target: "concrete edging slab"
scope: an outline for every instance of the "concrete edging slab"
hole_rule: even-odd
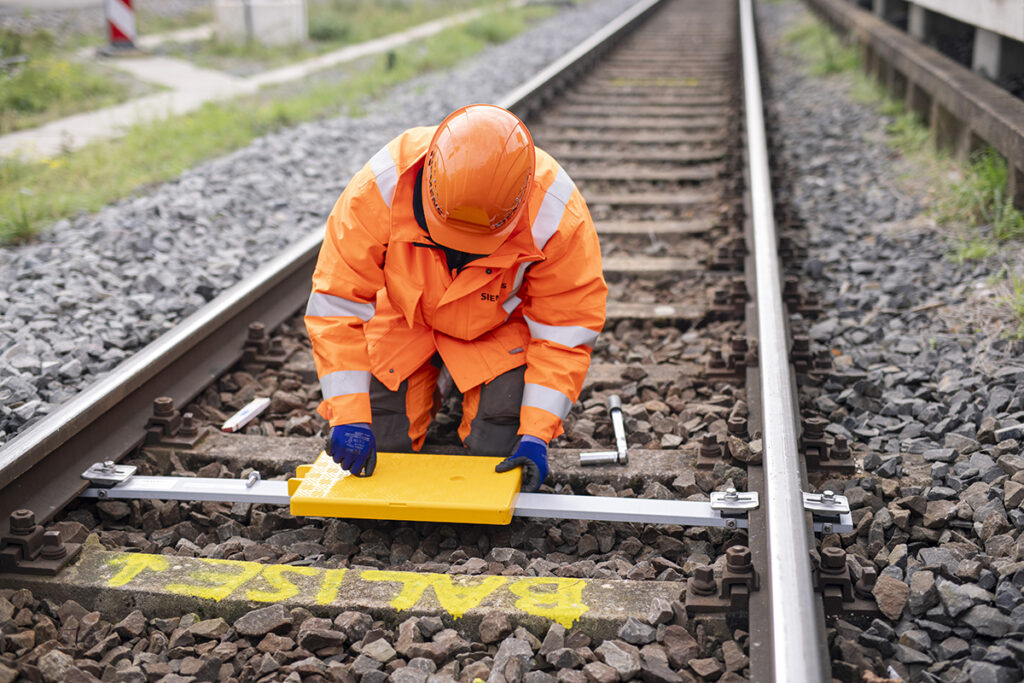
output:
[[[89,537],[78,560],[55,577],[0,573],[0,587],[29,589],[38,598],[62,601],[71,599],[114,620],[140,608],[148,617],[171,617],[194,612],[205,618],[219,616],[231,622],[251,610],[275,604],[305,608],[320,616],[334,616],[348,610],[364,612],[387,622],[398,623],[409,617],[438,616],[448,626],[469,637],[477,637],[481,619],[492,610],[506,612],[512,622],[542,637],[552,622],[579,629],[595,638],[612,639],[630,616],[644,621],[654,599],[679,600],[686,584],[677,582],[488,575],[472,576],[366,569],[336,569],[108,551],[93,537]]]

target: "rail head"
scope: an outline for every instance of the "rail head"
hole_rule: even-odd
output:
[[[767,524],[768,580],[771,608],[771,649],[774,680],[781,683],[825,681],[830,679],[821,610],[813,586],[797,435],[795,384],[789,366],[786,319],[778,252],[757,50],[757,42],[752,0],[739,0],[744,100],[746,122],[757,297],[759,353],[764,454],[765,503]]]

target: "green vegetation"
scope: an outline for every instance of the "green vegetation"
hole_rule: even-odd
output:
[[[802,23],[787,33],[784,40],[800,57],[810,64],[810,74],[821,76],[851,71],[857,68],[860,62],[857,50],[845,44],[823,24],[815,20],[810,20]]]
[[[1013,206],[1012,199],[1006,193],[1008,174],[1006,159],[990,148],[986,148],[972,156],[962,179],[951,184],[938,203],[937,218],[944,222],[965,222],[969,227],[990,226],[992,237],[998,242],[1024,238],[1024,214]]]
[[[117,80],[108,77],[97,69],[70,60],[54,53],[55,40],[52,34],[46,31],[23,34],[0,28],[0,60],[5,60],[5,65],[0,67],[0,134],[36,126],[62,116],[102,107],[125,100],[129,89]]]
[[[1015,317],[1017,324],[1013,337],[1017,339],[1024,339],[1024,276],[1019,277],[1011,273],[1006,277],[1010,288],[1010,294],[1005,297],[1003,302],[1008,306]]]
[[[254,96],[224,103],[210,103],[192,114],[136,127],[120,140],[97,143],[45,163],[27,163],[0,159],[0,243],[27,240],[47,224],[82,211],[95,211],[145,185],[171,179],[195,164],[242,147],[261,135],[307,120],[346,113],[354,116],[363,114],[361,103],[368,98],[377,97],[396,84],[428,71],[451,67],[494,42],[504,40],[523,30],[529,22],[551,14],[552,8],[531,7],[484,16],[465,25],[448,29],[423,41],[353,65],[342,71],[324,72],[307,82],[267,89]]]

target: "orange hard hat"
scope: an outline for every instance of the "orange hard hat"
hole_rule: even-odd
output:
[[[522,121],[509,111],[494,105],[476,104],[460,108],[445,118],[434,134],[426,155],[422,192],[427,229],[432,239],[445,247],[472,254],[491,254],[512,231],[527,204],[535,170],[535,151],[531,135]]]

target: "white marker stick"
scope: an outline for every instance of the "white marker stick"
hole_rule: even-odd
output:
[[[270,405],[270,398],[263,397],[254,399],[249,403],[229,418],[222,426],[222,431],[229,432],[235,432],[239,430],[261,413]]]

